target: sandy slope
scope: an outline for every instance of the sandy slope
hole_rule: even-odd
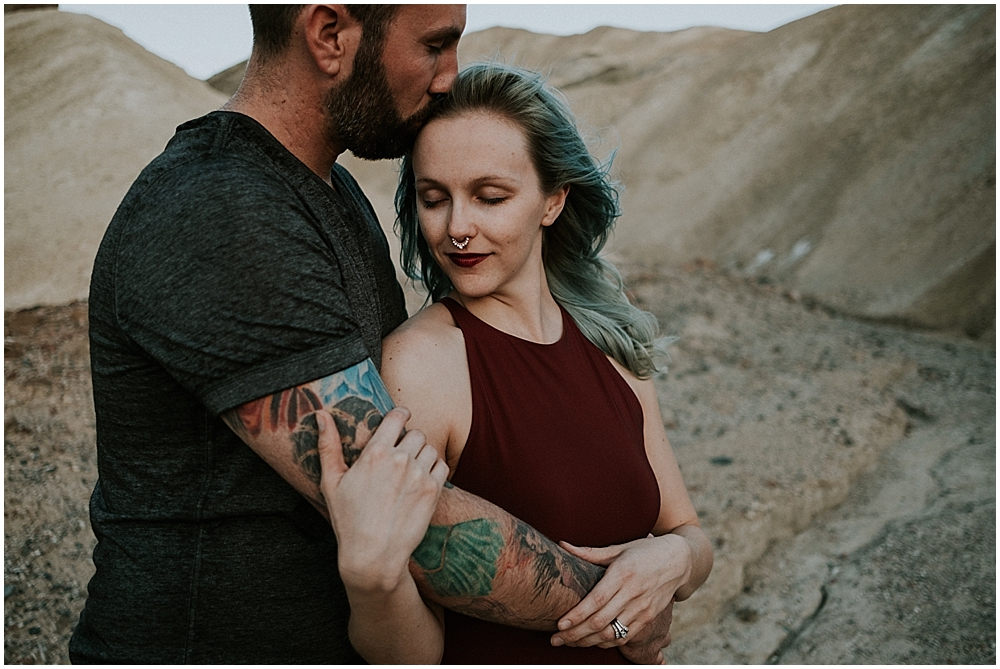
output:
[[[551,73],[584,123],[602,138],[594,147],[604,156],[617,148],[616,173],[624,184],[624,212],[613,245],[626,258],[676,263],[706,256],[727,269],[778,281],[839,310],[864,317],[956,330],[995,339],[995,8],[991,6],[850,6],[835,7],[762,35],[706,27],[665,34],[599,28],[586,35],[559,37],[498,28],[466,36],[461,45],[462,62],[493,56]],[[85,296],[90,262],[104,227],[131,178],[166,142],[177,123],[218,106],[223,97],[125,39],[120,32],[88,17],[50,10],[5,15],[6,302],[9,308],[63,302]],[[344,157],[371,196],[387,228],[392,220],[393,166],[363,163]],[[239,81],[239,66],[213,77],[215,84],[232,91]]]
[[[115,28],[89,16],[51,10],[5,13],[5,157],[5,270],[5,309],[22,308],[40,304],[59,304],[86,298],[94,255],[115,209],[139,171],[165,146],[177,125],[220,106],[228,97],[187,75],[184,71],[144,50]]]

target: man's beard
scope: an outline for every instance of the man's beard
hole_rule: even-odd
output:
[[[356,156],[364,160],[398,159],[410,150],[430,111],[430,104],[404,120],[397,109],[380,56],[381,46],[363,43],[356,56],[352,73],[346,81],[328,92],[325,102],[328,115],[328,132]]]

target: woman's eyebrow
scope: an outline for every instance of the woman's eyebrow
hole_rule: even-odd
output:
[[[488,182],[500,182],[504,184],[516,185],[520,182],[514,177],[490,174],[474,178],[466,183],[472,187],[476,187]],[[431,178],[423,177],[415,179],[415,185],[441,185],[441,182]]]

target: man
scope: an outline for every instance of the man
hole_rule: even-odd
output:
[[[407,317],[383,233],[356,182],[334,161],[345,149],[367,159],[393,158],[408,150],[433,98],[447,92],[457,71],[457,45],[466,20],[463,6],[253,6],[254,48],[241,89],[221,111],[187,123],[135,182],[112,220],[95,262],[90,297],[91,356],[98,435],[99,478],[91,502],[96,572],[70,650],[73,662],[214,663],[340,663],[360,660],[351,642],[368,660],[433,662],[436,658],[405,655],[428,610],[410,611],[416,589],[437,603],[501,622],[548,629],[595,584],[603,570],[571,557],[496,507],[444,484],[444,468],[416,431],[399,440],[407,413],[391,408],[378,375],[382,338]],[[498,573],[430,533],[420,542],[432,516],[436,527],[454,528],[471,520],[497,528],[483,546],[512,555],[524,567]],[[342,441],[345,466],[319,490],[318,434]],[[424,561],[408,558],[419,542]]]

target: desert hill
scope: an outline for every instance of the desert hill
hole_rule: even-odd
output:
[[[550,73],[550,82],[562,89],[581,121],[600,135],[599,154],[617,148],[616,173],[624,184],[623,212],[613,244],[614,252],[633,259],[680,264],[702,256],[726,269],[786,285],[837,310],[857,316],[991,336],[995,321],[995,12],[994,6],[848,6],[835,7],[764,34],[700,28],[665,34],[598,28],[585,35],[560,37],[496,28],[462,38],[461,62],[493,57]],[[384,165],[359,168],[382,215],[390,215],[392,176]]]
[[[704,27],[666,34],[599,28],[585,35],[561,37],[497,28],[464,37],[461,62],[493,57],[545,71],[564,92],[603,157],[616,150],[615,173],[624,185],[623,214],[611,250],[624,259],[677,265],[702,257],[729,271],[776,283],[845,314],[991,337],[995,331],[995,12],[993,5],[848,6],[834,8],[763,34]],[[88,17],[47,10],[5,15],[6,207],[6,304],[10,309],[85,297],[91,260],[104,227],[132,177],[159,151],[178,123],[218,106],[225,97],[128,41],[120,32]],[[362,163],[346,155],[388,229],[392,221],[393,165]],[[231,93],[240,79],[240,65],[214,76],[210,82]]]
[[[132,181],[149,161],[162,150],[178,124],[219,107],[228,97],[134,43],[117,29],[89,16],[48,9],[5,13],[5,271],[5,309],[17,309],[42,304],[60,304],[87,297],[92,264],[103,232]]]

